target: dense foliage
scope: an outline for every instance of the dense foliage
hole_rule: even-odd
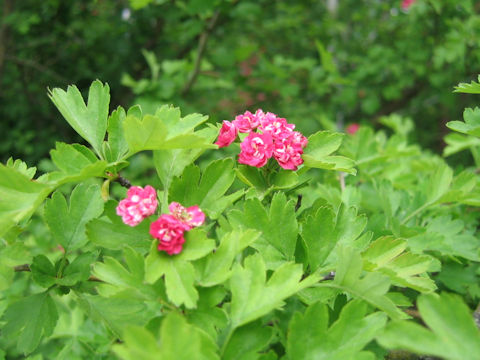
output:
[[[266,0],[188,0],[184,1],[148,0],[115,1],[99,0],[46,1],[26,0],[4,0],[1,10],[0,45],[0,101],[1,133],[10,133],[0,144],[2,162],[12,155],[35,163],[45,156],[56,140],[81,141],[77,136],[56,117],[55,111],[44,95],[47,88],[75,83],[82,89],[87,89],[91,79],[99,78],[111,85],[114,103],[129,107],[133,96],[146,113],[154,111],[159,103],[175,104],[186,111],[211,114],[211,123],[231,118],[237,113],[258,108],[273,109],[297,124],[300,129],[311,133],[321,128],[340,129],[351,122],[365,122],[377,127],[381,116],[397,112],[414,119],[417,125],[413,137],[437,151],[441,149],[445,123],[458,117],[463,108],[475,104],[471,97],[453,96],[450,90],[456,82],[474,80],[480,55],[477,39],[479,35],[479,6],[474,0],[418,0],[407,9],[402,9],[400,0],[378,1],[338,0],[321,1],[307,0],[270,1]]]
[[[182,115],[177,107],[161,106],[152,114],[144,114],[139,106],[109,112],[109,86],[96,80],[90,87],[86,104],[78,88],[53,89],[49,96],[68,123],[90,146],[58,142],[50,154],[55,170],[35,178],[36,169],[17,159],[0,165],[0,332],[0,354],[7,358],[58,359],[112,358],[131,359],[363,359],[410,358],[416,354],[428,354],[447,359],[480,359],[480,332],[475,323],[479,310],[472,314],[480,299],[480,242],[477,235],[480,180],[475,168],[453,169],[442,159],[407,140],[414,128],[411,120],[397,116],[382,118],[392,135],[363,126],[353,135],[324,130],[308,136],[308,144],[298,135],[302,160],[297,171],[289,170],[281,155],[250,145],[272,158],[266,162],[248,161],[243,165],[213,144],[221,126],[204,125],[208,118],[199,114]],[[469,149],[477,155],[480,143],[480,108],[466,109],[463,120],[446,124],[457,133],[447,136],[448,154]],[[135,159],[152,150],[156,182],[144,178],[124,178]],[[276,147],[291,135],[285,121],[280,132],[267,122],[257,125],[257,139],[275,133]],[[253,134],[239,134],[242,144],[229,145],[234,152],[245,152]],[[460,84],[458,91],[480,94],[480,83]],[[233,123],[240,130],[246,121],[238,116]],[[123,201],[130,180],[135,185]],[[158,202],[149,183],[157,187]],[[175,247],[167,246],[175,238]]]

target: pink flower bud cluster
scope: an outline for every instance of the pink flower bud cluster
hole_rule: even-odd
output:
[[[195,227],[201,226],[205,220],[205,214],[196,206],[186,208],[177,202],[172,202],[169,206],[170,214],[163,214],[155,221],[150,224],[150,233],[154,238],[159,239],[158,250],[167,252],[170,255],[177,254],[181,252],[185,241],[184,236],[184,232],[190,230]],[[136,186],[131,186],[127,193],[127,198],[120,201],[116,209],[117,214],[122,217],[123,222],[130,226],[136,226],[147,217],[153,215],[157,209],[158,203],[155,189],[149,185],[144,188]]]
[[[160,251],[164,251],[171,255],[177,254],[181,252],[185,241],[184,236],[184,232],[190,230],[203,224],[205,220],[205,214],[200,210],[198,206],[194,206],[187,208],[176,202],[172,202],[169,206],[170,214],[162,214],[159,219],[153,222],[150,227],[150,234],[155,238],[159,240],[158,249]]]
[[[280,118],[276,115],[269,112],[265,113],[260,109],[253,114],[248,111],[241,115],[236,116],[235,120],[223,122],[216,144],[220,147],[225,147],[230,145],[236,138],[239,133],[248,133],[248,136],[244,139],[240,145],[241,151],[239,155],[239,163],[257,167],[263,167],[271,157],[274,157],[282,168],[290,170],[297,170],[298,166],[302,164],[303,160],[301,156],[308,141],[300,132],[294,131],[295,125],[287,122],[285,118]]]
[[[120,201],[120,202],[116,209],[117,215],[121,216],[124,223],[130,226],[136,226],[147,217],[154,214],[158,205],[155,188],[148,186],[144,188],[136,186],[131,186],[128,190],[126,199]]]

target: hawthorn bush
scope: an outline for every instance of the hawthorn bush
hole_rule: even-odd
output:
[[[58,142],[50,154],[55,169],[35,178],[36,168],[13,158],[0,165],[0,353],[4,358],[57,359],[372,359],[412,358],[417,354],[427,354],[446,359],[480,359],[479,310],[473,312],[480,299],[480,248],[477,234],[480,191],[478,168],[451,168],[444,159],[408,141],[414,122],[395,114],[380,120],[387,127],[379,131],[363,126],[348,134],[324,130],[305,137],[288,120],[267,111],[247,112],[221,125],[207,124],[207,117],[199,114],[182,115],[179,108],[161,105],[153,114],[144,114],[139,106],[109,112],[110,87],[97,80],[91,84],[86,103],[76,86],[52,90],[48,95],[65,119],[90,146]],[[479,160],[480,108],[464,111],[464,120],[446,124],[456,132],[446,136],[445,157],[467,149]],[[133,177],[136,158],[150,154],[155,175]],[[479,83],[460,84],[456,91],[480,94]]]

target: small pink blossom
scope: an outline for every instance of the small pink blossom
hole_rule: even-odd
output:
[[[205,214],[201,211],[197,205],[190,207],[186,208],[177,202],[173,202],[169,205],[169,209],[173,216],[174,217],[181,222],[185,230],[189,230],[195,227],[201,226],[205,220]]]
[[[185,240],[184,237],[184,232],[185,228],[183,223],[171,214],[162,214],[159,218],[150,225],[150,232],[151,236],[159,240],[158,250],[167,252],[170,255],[178,254],[182,251]]]
[[[243,141],[240,146],[241,150],[239,157],[239,163],[257,167],[261,167],[265,165],[270,157],[272,157],[273,149],[273,141],[272,136],[268,133],[262,134],[254,133],[250,133]]]
[[[303,148],[299,142],[295,142],[294,137],[290,136],[282,141],[275,141],[273,155],[276,160],[281,167],[288,170],[297,170],[299,165],[303,164],[303,160],[301,156],[303,153]]]
[[[235,139],[237,135],[237,129],[233,124],[232,122],[224,120],[222,125],[218,138],[215,144],[216,144],[220,147],[225,147],[230,145]]]
[[[124,223],[130,226],[136,226],[145,218],[155,213],[158,203],[156,197],[156,192],[154,188],[148,185],[143,189],[142,187],[134,186],[130,187],[127,193],[127,198],[120,201],[116,209],[116,213],[121,216]]]
[[[265,133],[270,133],[275,140],[279,139],[280,140],[288,136],[292,132],[296,125],[287,123],[286,119],[277,117],[276,115],[271,113],[267,113],[264,118],[261,124],[260,130]]]
[[[349,125],[345,129],[348,134],[353,135],[359,130],[360,126],[358,123],[353,123]]]
[[[410,7],[411,6],[415,3],[415,0],[403,0],[401,6],[403,10],[408,10]]]
[[[236,116],[235,120],[232,122],[238,131],[242,133],[248,133],[257,128],[260,124],[260,122],[257,116],[248,111],[247,110],[244,114]]]

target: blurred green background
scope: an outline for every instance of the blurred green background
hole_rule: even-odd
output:
[[[110,84],[112,95],[111,108],[139,103],[147,113],[165,102],[180,106],[183,113],[198,112],[209,115],[211,123],[233,118],[236,114],[259,108],[280,114],[308,134],[321,128],[342,128],[352,123],[368,124],[377,127],[382,116],[395,113],[412,118],[416,125],[415,140],[438,153],[444,148],[445,122],[461,118],[463,108],[478,103],[473,96],[452,94],[454,84],[475,79],[480,71],[480,3],[472,0],[417,0],[407,9],[402,7],[402,0],[286,0],[282,1],[260,0],[68,0],[3,0],[0,10],[0,132],[3,136],[0,145],[1,161],[9,157],[22,158],[32,165],[47,156],[55,141],[81,142],[49,101],[46,89],[76,84],[85,94],[91,81],[97,78]]]

